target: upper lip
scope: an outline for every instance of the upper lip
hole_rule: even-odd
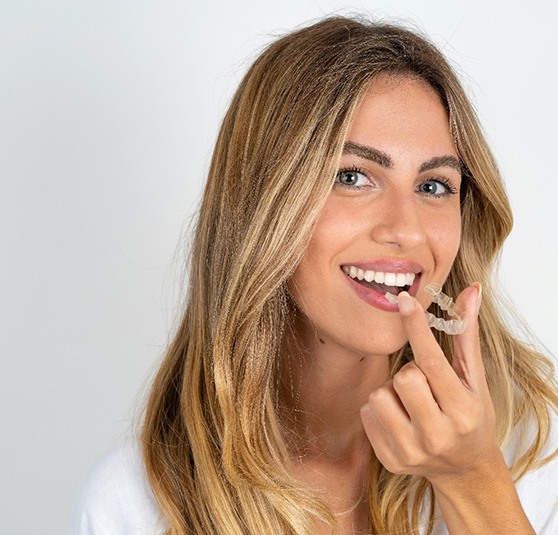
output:
[[[413,273],[417,274],[424,271],[424,267],[418,262],[411,260],[402,259],[380,258],[382,259],[369,260],[343,263],[342,266],[354,266],[359,269],[394,273]]]

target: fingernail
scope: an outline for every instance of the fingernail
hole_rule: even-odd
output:
[[[482,300],[482,286],[479,282],[475,282],[471,285],[474,286],[477,290],[477,302],[476,300],[477,308],[477,313],[480,308],[480,307]]]
[[[403,314],[408,315],[412,313],[414,309],[414,304],[412,299],[410,295],[406,292],[401,292],[398,296],[398,303],[399,309]]]

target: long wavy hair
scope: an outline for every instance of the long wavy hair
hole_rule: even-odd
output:
[[[551,361],[514,337],[501,318],[491,282],[495,261],[512,225],[511,211],[495,161],[483,136],[474,111],[455,73],[439,51],[425,38],[402,27],[334,16],[286,35],[268,46],[245,75],[223,120],[210,167],[191,252],[187,301],[182,321],[165,356],[150,392],[142,434],[143,457],[151,486],[170,534],[307,534],[316,519],[335,524],[331,510],[288,473],[289,451],[280,414],[279,374],[285,337],[289,337],[292,306],[285,286],[306,249],[315,222],[332,187],[347,130],[355,110],[373,79],[381,73],[419,77],[433,86],[447,110],[452,136],[465,173],[461,193],[462,243],[445,287],[454,296],[473,281],[480,281],[484,289],[480,319],[480,336],[488,381],[497,414],[497,438],[501,445],[526,421],[534,422],[534,437],[518,455],[511,469],[516,479],[540,464],[549,435],[551,413],[558,405]],[[369,514],[371,533],[418,533],[419,518],[433,519],[433,492],[424,478],[391,474],[373,457],[370,475]],[[393,374],[408,360],[408,346],[390,356]],[[451,341],[442,332],[436,335],[449,360],[452,356]]]

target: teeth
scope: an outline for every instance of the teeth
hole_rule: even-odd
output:
[[[384,284],[388,286],[395,286],[396,284],[396,280],[397,278],[395,273],[386,273],[384,279]]]
[[[363,280],[370,282],[374,281],[380,284],[385,284],[388,286],[395,286],[399,287],[410,286],[413,284],[416,274],[414,273],[400,273],[384,272],[360,269],[355,266],[343,266],[342,268],[345,273],[354,279]]]

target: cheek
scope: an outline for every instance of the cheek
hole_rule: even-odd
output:
[[[304,254],[299,267],[308,266],[308,269],[313,269],[328,270],[335,264],[335,260],[338,254],[346,247],[355,241],[356,225],[354,214],[335,203],[329,202],[325,207],[315,225],[313,230],[312,237]]]
[[[460,247],[461,239],[461,216],[459,211],[452,211],[436,219],[431,228],[430,236],[431,242],[435,245],[434,249],[437,253],[438,261],[451,267]]]
[[[346,213],[329,203],[322,212],[314,227],[312,237],[302,258],[289,281],[287,286],[292,297],[299,308],[310,316],[313,308],[321,308],[328,299],[329,293],[324,291],[326,284],[330,284],[336,277],[339,266],[339,257],[341,252],[354,241],[354,223],[349,218],[345,217]]]

